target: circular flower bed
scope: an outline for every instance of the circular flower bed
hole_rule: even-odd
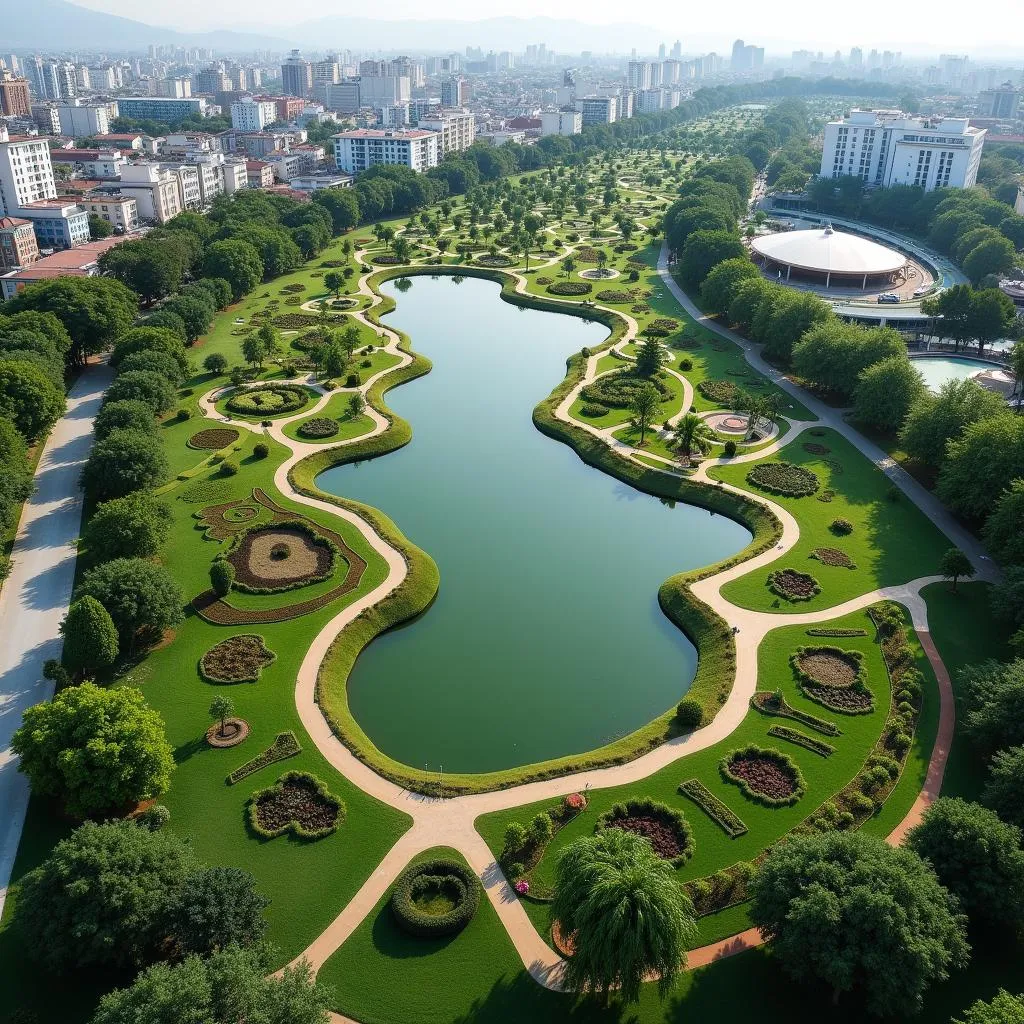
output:
[[[186,443],[188,447],[200,450],[219,450],[235,442],[241,436],[237,430],[230,428],[208,428],[193,434]]]
[[[278,384],[268,384],[263,386],[237,392],[228,399],[225,407],[231,412],[248,416],[274,416],[292,412],[302,408],[309,401],[309,393],[300,385]]]
[[[318,439],[328,438],[337,434],[340,428],[336,420],[326,417],[315,417],[305,421],[298,427],[297,432],[300,437]]]
[[[849,651],[833,646],[801,648],[791,656],[791,664],[799,680],[803,682],[835,688],[847,688],[863,679],[863,655],[858,651]]]
[[[641,376],[631,369],[624,369],[598,378],[581,390],[581,396],[585,402],[616,408],[628,408],[637,392],[648,386],[653,386],[659,393],[661,400],[669,399],[672,393],[660,373],[649,377]]]
[[[744,795],[750,799],[770,807],[788,806],[797,802],[806,790],[805,781],[799,768],[789,756],[771,748],[763,748],[753,744],[733,751],[720,761],[720,771],[725,780],[739,786]]]
[[[771,591],[788,601],[794,602],[810,600],[822,591],[815,578],[807,574],[791,568],[784,568],[771,573],[767,578],[767,583]]]
[[[842,550],[830,547],[820,547],[813,550],[810,556],[825,565],[836,567],[841,567],[855,569],[856,565],[849,556],[849,555]]]
[[[606,267],[602,269],[598,268],[590,269],[586,269],[579,272],[579,277],[590,280],[608,280],[613,279],[619,276],[619,271],[615,269]]]
[[[329,792],[322,782],[308,773],[290,771],[281,776],[274,785],[254,793],[249,802],[249,821],[254,832],[263,838],[271,839],[291,831],[298,839],[315,840],[333,833],[344,818],[345,806],[341,800]]]
[[[339,552],[336,545],[301,520],[286,520],[274,523],[256,525],[236,535],[232,549],[224,556],[235,568],[235,588],[240,591],[261,594],[282,592],[325,580],[334,573]]]
[[[262,636],[254,634],[241,634],[222,641],[211,648],[200,659],[199,670],[202,677],[211,683],[230,683],[257,682],[263,668],[275,661],[276,655],[266,647]]]
[[[871,713],[874,709],[873,697],[866,687],[856,685],[845,689],[819,684],[803,684],[801,690],[806,697],[837,713],[854,715]]]
[[[689,859],[694,853],[695,845],[691,828],[682,813],[648,798],[643,798],[616,804],[600,816],[595,829],[616,828],[635,833],[647,839],[658,856],[679,866]]]
[[[577,282],[571,281],[557,281],[547,286],[547,292],[554,295],[565,296],[575,296],[584,295],[590,293],[592,289],[591,283],[581,281]]]
[[[224,722],[222,730],[220,722],[215,723],[206,731],[206,740],[209,746],[221,749],[231,748],[240,744],[246,739],[250,731],[248,723],[238,718],[227,718]]]
[[[819,488],[819,481],[816,474],[803,467],[780,461],[756,464],[747,474],[747,481],[762,490],[775,494],[793,497],[812,495]]]
[[[390,902],[395,920],[403,930],[415,936],[425,938],[439,938],[457,933],[468,924],[477,911],[480,895],[480,883],[475,874],[464,864],[456,860],[439,858],[411,865],[404,870],[395,883]]]

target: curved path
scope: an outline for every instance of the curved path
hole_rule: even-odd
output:
[[[340,947],[378,903],[410,858],[434,846],[450,846],[462,853],[479,876],[526,969],[541,984],[559,991],[563,986],[563,962],[538,933],[473,823],[481,815],[563,795],[588,787],[596,789],[637,782],[681,758],[725,740],[744,719],[757,684],[757,650],[765,634],[776,627],[828,621],[886,599],[906,605],[939,682],[940,724],[924,787],[911,810],[888,838],[897,843],[939,793],[954,724],[954,704],[949,678],[929,634],[922,588],[941,579],[929,577],[863,594],[838,606],[812,612],[779,614],[742,609],[725,600],[719,591],[725,583],[781,558],[800,539],[798,522],[777,503],[758,497],[782,522],[782,534],[776,547],[691,586],[695,594],[738,629],[735,683],[727,700],[712,722],[691,734],[677,737],[629,762],[491,792],[440,800],[406,790],[382,777],[355,757],[332,732],[315,701],[317,673],[331,642],[354,617],[398,586],[407,574],[404,559],[361,518],[337,506],[294,492],[288,481],[288,470],[302,457],[325,446],[294,441],[283,435],[282,425],[319,411],[329,399],[325,393],[312,409],[276,422],[267,431],[293,453],[275,473],[275,485],[293,500],[338,515],[355,525],[388,565],[387,577],[375,590],[336,615],[312,642],[297,676],[295,698],[302,723],[324,757],[355,786],[411,817],[412,824],[330,925],[295,960],[307,959],[314,972]],[[835,411],[815,402],[762,362],[749,346],[729,334],[743,348],[753,366],[819,413],[819,421],[839,431],[895,479],[916,502],[918,486],[849,426]],[[554,415],[587,430],[627,456],[637,452],[604,430],[570,419],[569,410],[582,385],[594,379],[600,354],[589,357],[583,380],[560,403]],[[746,949],[761,940],[753,929],[690,952],[689,966],[696,967]],[[768,456],[816,421],[794,424],[769,446],[726,461],[751,461]],[[667,283],[690,314],[704,320],[670,279],[662,267]],[[692,403],[692,386],[678,373],[685,389],[681,415]],[[618,347],[636,337],[636,321],[627,316],[628,330]],[[374,429],[363,437],[386,430],[387,420],[376,412]],[[360,292],[372,296],[371,306],[382,301],[361,277]],[[723,460],[712,460],[700,466],[693,478],[706,481],[707,467]],[[526,291],[527,278],[513,271],[517,293]],[[385,328],[389,350],[397,352],[397,335]],[[954,536],[980,562],[981,551]],[[211,396],[204,396],[200,404],[213,415]],[[251,430],[262,429],[241,420],[232,424]],[[934,515],[942,529],[944,516]]]
[[[41,677],[44,660],[59,657],[62,649],[59,627],[69,604],[73,584],[83,502],[78,480],[91,448],[93,422],[112,374],[104,363],[88,366],[69,391],[66,414],[55,424],[46,441],[35,473],[34,489],[24,506],[12,554],[12,568],[0,594],[0,913],[1,917],[28,805],[29,787],[9,746],[26,708],[53,697],[53,684]]]

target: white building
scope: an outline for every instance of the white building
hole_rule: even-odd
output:
[[[57,194],[48,143],[43,139],[32,136],[10,136],[6,127],[0,124],[0,213],[11,214],[20,208],[37,201],[54,198]]]
[[[297,191],[314,192],[326,189],[348,188],[352,187],[354,180],[352,176],[338,173],[317,174],[303,175],[291,179],[288,183],[290,188]]]
[[[618,112],[618,96],[590,96],[576,99],[576,108],[581,114],[582,126],[613,123],[617,120]]]
[[[407,166],[420,173],[439,163],[439,133],[422,129],[399,131],[368,129],[358,129],[353,131],[343,132],[334,136],[334,154],[336,167],[345,173],[356,174],[378,164],[397,164]]]
[[[885,187],[896,185],[921,186],[927,191],[942,187],[966,188],[975,185],[986,130],[971,127],[967,118],[916,119],[894,110],[871,111],[853,110],[847,119],[826,124],[820,175],[827,178],[856,175],[872,186]]]
[[[306,168],[306,161],[302,154],[291,152],[281,151],[267,156],[266,161],[272,167],[275,180],[287,184],[291,179],[300,176]]]
[[[579,110],[562,109],[555,111],[546,111],[541,113],[541,135],[572,135],[579,134],[582,129],[582,114]]]
[[[418,128],[436,132],[440,135],[439,146],[439,154],[442,159],[447,153],[466,150],[472,145],[476,136],[474,114],[461,110],[442,110],[436,117],[421,117],[418,122]]]
[[[248,177],[245,158],[230,157],[224,157],[224,162],[222,166],[223,181],[224,194],[231,195],[237,191],[248,187]]]
[[[653,68],[651,63],[643,61],[629,61],[627,68],[627,78],[630,89],[642,90],[651,89],[653,82]]]
[[[110,130],[110,104],[86,104],[79,101],[58,104],[57,111],[61,133],[75,138],[89,137],[100,134],[107,134]],[[112,104],[114,108],[116,117],[117,104]]]
[[[410,126],[410,112],[408,103],[388,105],[381,108],[379,114],[381,126],[387,128],[404,128]]]
[[[121,193],[136,199],[139,219],[163,224],[182,211],[181,199],[178,178],[172,170],[154,163],[140,163],[127,165],[122,172],[120,186]]]
[[[277,106],[275,102],[267,100],[255,100],[251,98],[245,98],[240,101],[232,104],[231,109],[232,128],[240,131],[257,132],[261,131],[268,125],[275,123],[278,119]]]
[[[78,204],[86,210],[90,215],[94,215],[108,222],[120,233],[130,233],[138,228],[139,222],[137,203],[134,198],[118,194],[95,194],[78,200]]]
[[[410,99],[411,91],[409,78],[405,76],[383,75],[364,75],[359,77],[359,97],[361,105],[379,108],[388,105],[407,103]]]

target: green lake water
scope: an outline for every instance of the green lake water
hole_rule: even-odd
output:
[[[437,562],[442,580],[437,600],[420,618],[377,639],[360,655],[348,683],[349,700],[354,716],[381,751],[412,766],[464,773],[497,770],[594,748],[638,728],[680,700],[692,680],[697,657],[691,643],[661,614],[656,591],[667,576],[733,555],[751,538],[745,527],[685,504],[672,507],[583,464],[569,447],[544,436],[532,425],[531,410],[564,377],[566,356],[607,336],[605,327],[569,316],[518,308],[499,299],[499,286],[485,280],[415,277],[404,294],[391,282],[383,289],[399,302],[389,321],[411,335],[413,347],[434,362],[430,374],[388,393],[387,403],[413,425],[413,441],[403,449],[372,461],[326,471],[316,481],[322,489],[378,507]]]

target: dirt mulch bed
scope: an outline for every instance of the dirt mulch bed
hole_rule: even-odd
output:
[[[871,692],[854,687],[844,688],[818,684],[804,684],[801,689],[805,696],[831,710],[848,714],[869,714],[874,708]]]
[[[820,586],[812,576],[790,568],[785,568],[770,574],[767,581],[771,590],[779,596],[791,601],[798,601],[809,600],[820,592]]]
[[[859,674],[858,667],[848,659],[836,654],[818,651],[797,656],[797,665],[800,670],[813,680],[815,684],[831,688],[845,688],[851,686],[857,679]]]
[[[814,442],[807,442],[802,445],[803,449],[810,454],[822,456],[830,454],[831,450],[827,445]]]
[[[675,830],[670,823],[651,816],[636,815],[609,821],[606,827],[619,829],[641,835],[649,841],[659,857],[668,860],[676,858],[682,853],[683,849]]]
[[[834,567],[842,567],[851,569],[855,569],[856,565],[846,552],[836,548],[830,547],[822,547],[814,549],[810,555],[822,564]]]
[[[231,428],[208,428],[193,434],[186,442],[187,446],[193,449],[217,451],[234,443],[240,436],[239,431]]]
[[[774,800],[783,800],[791,796],[796,788],[793,779],[771,759],[758,757],[736,758],[729,762],[729,772],[738,779],[742,779],[753,793],[759,794]]]
[[[299,831],[312,837],[326,834],[336,827],[341,812],[338,801],[329,799],[318,791],[315,780],[294,773],[254,797],[253,814],[256,825],[267,834],[280,835],[297,825]]]
[[[313,581],[325,578],[333,571],[335,556],[330,549],[299,529],[271,525],[254,528],[244,536],[236,549],[226,556],[236,569],[236,581],[244,586],[259,589],[280,588],[304,581]]]
[[[255,634],[240,634],[220,642],[206,652],[200,660],[200,674],[208,681],[216,683],[237,683],[258,681],[263,668],[272,663],[277,656],[265,646],[263,637]]]
[[[225,719],[223,735],[219,721],[211,726],[206,733],[206,740],[209,746],[216,748],[229,748],[239,745],[248,737],[250,730],[248,723],[238,718]]]

